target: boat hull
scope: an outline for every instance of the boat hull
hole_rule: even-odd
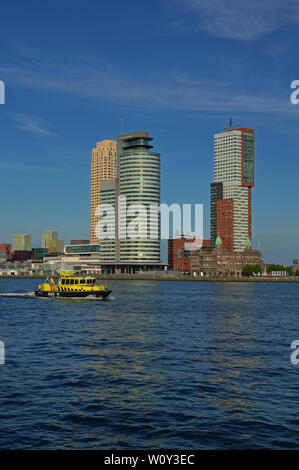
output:
[[[106,290],[98,291],[91,291],[87,292],[79,291],[78,292],[74,291],[50,291],[36,290],[35,292],[35,296],[37,297],[52,298],[83,298],[92,297],[96,298],[103,299],[107,298],[112,291],[108,289],[104,289]]]

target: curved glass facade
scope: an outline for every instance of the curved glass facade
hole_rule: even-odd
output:
[[[150,213],[150,205],[160,205],[160,154],[147,150],[153,146],[148,144],[151,138],[145,136],[143,138],[125,141],[122,145],[123,152],[119,154],[119,195],[126,197],[127,212],[132,204],[142,204],[146,210],[146,213],[137,212],[130,215],[130,210],[127,214],[126,220],[119,220],[120,229],[127,228],[130,223],[138,217],[137,231],[141,232],[140,238],[132,239],[120,239],[119,244],[119,262],[144,263],[160,263],[160,237],[159,216],[151,224]],[[156,234],[155,240],[149,237]],[[146,238],[143,236],[146,232]]]
[[[88,244],[85,244],[81,245],[67,245],[64,247],[64,251],[66,255],[71,254],[91,254],[98,253],[100,252],[100,248],[98,244],[92,244],[86,245]]]

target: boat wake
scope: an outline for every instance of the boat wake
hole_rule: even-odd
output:
[[[34,298],[36,297],[34,292],[27,292],[23,293],[0,293],[0,297],[13,297],[30,298]]]
[[[106,298],[102,298],[100,297],[98,298],[92,295],[80,298],[76,297],[44,297],[36,297],[35,292],[31,292],[17,293],[12,292],[10,293],[0,293],[0,297],[21,298],[36,298],[45,300],[54,299],[62,301],[84,301],[88,300],[99,301],[109,301],[114,299],[116,297]]]
[[[96,297],[92,295],[84,297],[61,297],[55,298],[63,301],[84,301],[88,300],[97,301],[109,301],[113,299],[108,298]]]

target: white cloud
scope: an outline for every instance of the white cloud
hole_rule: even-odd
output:
[[[64,71],[66,75],[58,77],[58,71],[53,70],[46,73],[30,71],[22,69],[10,69],[10,79],[20,86],[59,93],[70,93],[82,97],[95,99],[113,104],[150,109],[170,109],[196,111],[225,112],[247,112],[269,114],[294,114],[294,106],[291,106],[288,97],[282,98],[267,91],[260,93],[246,93],[246,91],[238,91],[233,85],[227,86],[216,80],[207,81],[198,79],[194,80],[184,75],[176,74],[152,78],[147,81],[139,81],[134,78],[125,78],[120,75],[110,74],[93,70],[87,70],[79,75],[75,69]],[[41,135],[56,135],[47,129],[45,122],[33,116],[22,114],[12,114],[15,125],[18,129]]]
[[[43,119],[33,116],[25,114],[19,113],[10,113],[10,117],[14,122],[14,126],[18,129],[23,131],[32,133],[36,135],[43,136],[53,136],[58,135],[53,132],[45,128],[46,123]]]
[[[4,77],[7,83],[36,90],[42,90],[59,94],[71,94],[80,98],[84,98],[121,106],[152,110],[161,109],[217,113],[253,113],[258,114],[296,116],[298,112],[297,107],[290,104],[288,88],[289,84],[284,84],[281,91],[278,84],[271,88],[265,83],[259,92],[247,91],[243,83],[238,80],[231,80],[227,85],[216,78],[212,80],[190,79],[187,75],[174,71],[166,73],[160,72],[153,73],[144,79],[137,78],[136,74],[126,75],[117,69],[90,60],[85,62],[84,67],[76,60],[64,64],[61,57],[57,59],[49,58],[45,64],[34,60],[34,54],[26,66],[19,60],[18,65],[0,65],[0,75]],[[38,135],[57,135],[48,129],[47,123],[39,118],[30,115],[17,113],[11,115],[17,128]]]
[[[199,22],[199,27],[213,36],[233,39],[246,40],[250,40],[255,39],[278,29],[284,25],[290,23],[299,23],[298,0],[207,0],[178,0],[179,4],[194,14],[198,14]]]

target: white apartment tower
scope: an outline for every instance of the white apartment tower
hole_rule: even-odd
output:
[[[246,128],[238,128],[234,129],[230,121],[230,125],[225,131],[214,136],[214,182],[211,186],[211,243],[215,246],[216,238],[220,237],[224,247],[231,251],[242,251],[251,241],[252,236],[251,217],[251,189],[254,185],[254,130]]]

